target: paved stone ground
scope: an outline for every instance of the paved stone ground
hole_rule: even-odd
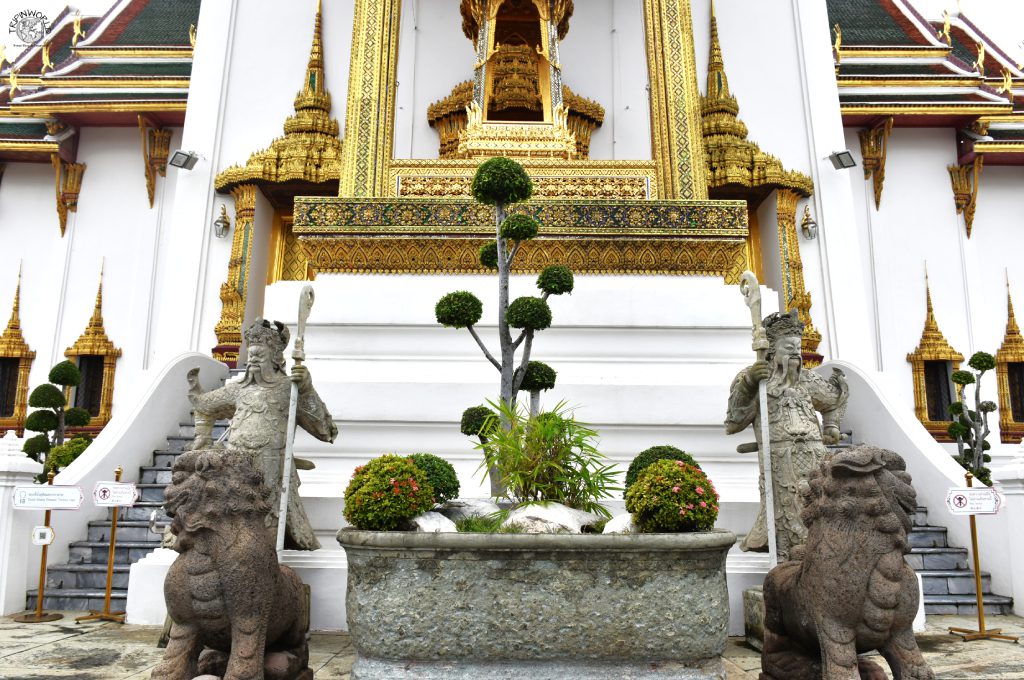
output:
[[[0,619],[0,680],[48,680],[52,678],[73,678],[77,680],[144,680],[163,654],[155,645],[160,633],[160,628],[94,622],[75,624],[74,618],[79,612],[65,612],[65,619],[56,622],[32,625],[15,623],[9,617]],[[1024,645],[993,641],[964,642],[946,632],[947,626],[974,627],[977,621],[966,617],[937,616],[928,618],[928,630],[918,637],[921,647],[940,680],[1024,680]],[[338,633],[316,633],[311,638],[311,665],[318,680],[348,680],[354,654],[348,635]],[[736,638],[730,640],[725,656],[729,680],[757,680],[759,668],[759,655]],[[1001,627],[1006,633],[1024,635],[1024,617],[989,617],[989,628]]]

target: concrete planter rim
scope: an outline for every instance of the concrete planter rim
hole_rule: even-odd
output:
[[[344,528],[337,533],[337,540],[343,547],[418,550],[548,550],[582,551],[592,550],[615,551],[673,551],[696,552],[727,549],[735,543],[736,537],[732,531],[716,529],[704,532],[644,534],[559,534],[537,533],[506,534],[494,533],[430,533],[399,531],[372,531]]]

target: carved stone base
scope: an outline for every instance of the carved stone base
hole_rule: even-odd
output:
[[[765,609],[762,587],[758,586],[744,590],[743,597],[745,639],[748,645],[759,651],[763,649]]]

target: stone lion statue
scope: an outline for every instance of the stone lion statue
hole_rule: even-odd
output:
[[[308,606],[301,580],[289,567],[279,566],[275,550],[264,527],[269,495],[262,476],[246,456],[219,448],[184,453],[174,463],[172,482],[166,491],[165,510],[172,519],[171,530],[176,536],[174,549],[181,554],[171,567],[164,583],[165,599],[173,623],[164,659],[150,675],[153,680],[312,680],[314,674],[308,667]]]
[[[887,677],[875,662],[858,658],[858,654],[877,649],[884,656],[897,680],[935,680],[918,647],[912,628],[920,597],[915,574],[903,559],[910,548],[906,537],[912,526],[911,515],[916,506],[916,495],[904,461],[896,452],[862,445],[833,455],[812,472],[803,491],[804,509],[801,517],[809,532],[806,544],[795,548],[792,559],[772,569],[763,585],[766,613],[761,680],[883,680]]]

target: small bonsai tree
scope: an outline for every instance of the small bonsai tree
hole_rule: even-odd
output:
[[[28,406],[38,409],[28,415],[25,422],[25,429],[41,433],[28,439],[23,446],[24,452],[39,459],[53,447],[63,445],[66,427],[83,427],[89,424],[91,417],[87,410],[78,407],[66,408],[67,402],[62,388],[78,386],[81,382],[81,374],[76,365],[69,361],[63,361],[54,366],[48,374],[49,383],[37,387],[30,393]]]
[[[992,355],[984,352],[976,352],[969,360],[968,364],[975,372],[961,370],[953,372],[951,379],[957,387],[958,400],[950,405],[949,410],[954,419],[948,430],[948,434],[957,441],[959,454],[955,459],[977,479],[987,485],[991,484],[990,470],[984,465],[992,459],[986,452],[992,447],[986,439],[990,432],[988,421],[988,415],[998,409],[994,402],[980,400],[980,387],[981,379],[986,372],[995,368],[995,360]],[[974,383],[974,410],[968,408],[964,394],[966,386]]]
[[[379,531],[395,530],[416,516],[431,509],[434,504],[434,490],[429,482],[427,473],[415,465],[410,458],[394,455],[383,455],[354,470],[351,481],[345,491],[344,516],[349,523],[359,529]]]
[[[703,471],[680,460],[659,460],[647,466],[638,476],[625,495],[626,508],[633,516],[634,522],[641,532],[650,533],[706,531],[713,528],[719,511],[719,497],[713,485]]]
[[[499,401],[511,411],[515,408],[516,396],[526,378],[535,333],[550,327],[553,315],[547,301],[549,296],[570,293],[574,286],[573,274],[567,267],[556,265],[543,269],[536,282],[542,293],[540,297],[525,296],[509,302],[509,278],[514,260],[522,244],[538,236],[540,225],[532,216],[520,213],[508,216],[508,205],[530,199],[534,186],[523,167],[512,159],[497,157],[485,161],[478,169],[472,184],[473,197],[481,203],[494,206],[496,239],[481,248],[479,256],[482,266],[498,270],[498,318],[499,360],[492,354],[476,331],[475,326],[482,316],[483,304],[476,296],[466,290],[449,293],[440,299],[434,308],[437,321],[444,326],[467,329],[487,359],[500,374]],[[498,470],[490,470],[492,495],[500,495],[502,490]],[[509,426],[508,420],[502,417],[502,426],[507,430]],[[519,329],[518,337],[513,338],[511,329]],[[521,349],[522,353],[517,365],[516,353]]]
[[[417,453],[409,456],[415,466],[424,472],[434,492],[434,504],[443,504],[459,496],[460,484],[455,469],[449,462],[435,455],[427,453]]]
[[[653,463],[662,460],[668,460],[681,461],[699,470],[701,469],[696,460],[689,454],[671,445],[657,445],[644,450],[633,459],[627,471],[625,479],[625,490],[627,491],[637,479],[640,473]]]

